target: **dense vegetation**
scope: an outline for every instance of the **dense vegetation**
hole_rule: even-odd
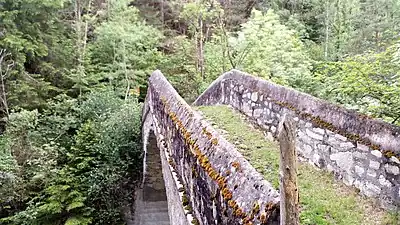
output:
[[[0,119],[0,224],[121,224],[128,204],[124,201],[131,198],[141,168],[140,135],[140,122],[141,102],[146,94],[146,80],[152,70],[161,69],[181,95],[190,102],[209,85],[222,72],[236,68],[278,83],[292,87],[398,125],[400,121],[400,0],[306,0],[300,1],[278,0],[194,0],[188,1],[173,0],[0,0]]]

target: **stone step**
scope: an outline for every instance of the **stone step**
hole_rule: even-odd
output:
[[[141,202],[137,205],[136,214],[136,221],[135,225],[170,225],[169,218],[168,209],[168,205],[167,201],[143,201],[145,202]]]
[[[158,208],[163,209],[163,208],[168,210],[168,205],[167,201],[156,201],[152,202],[148,201],[147,202],[143,202],[139,205],[141,205],[141,208]]]
[[[161,221],[143,221],[143,222],[141,221],[140,225],[170,225],[170,224],[169,222]]]
[[[150,213],[144,213],[139,215],[140,217],[140,225],[155,224],[153,225],[164,224],[169,225],[169,217],[168,213],[162,212],[154,212]]]
[[[141,210],[140,208],[140,213],[144,213],[155,212],[159,212],[168,213],[168,209],[162,208],[142,208]]]

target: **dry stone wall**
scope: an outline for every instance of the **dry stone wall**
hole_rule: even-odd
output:
[[[149,79],[149,86],[145,104],[143,133],[148,133],[148,129],[153,129],[157,138],[157,143],[162,155],[163,172],[166,185],[168,202],[171,207],[169,211],[172,224],[185,224],[180,221],[185,220],[192,224],[200,224],[204,225],[219,224],[279,224],[279,194],[244,158],[233,145],[228,142],[206,121],[183,100],[159,71],[155,71]],[[187,218],[182,218],[182,210]],[[153,128],[148,124],[150,119]],[[181,210],[176,206],[181,204]]]
[[[357,187],[365,195],[378,198],[383,205],[389,207],[400,207],[400,128],[384,122],[372,119],[360,114],[326,102],[295,90],[271,83],[236,70],[233,70],[219,77],[196,101],[195,105],[203,105],[224,104],[229,105],[246,115],[255,123],[265,130],[267,135],[274,136],[281,117],[286,113],[292,114],[297,124],[297,148],[300,156],[319,167],[333,172],[347,184]]]

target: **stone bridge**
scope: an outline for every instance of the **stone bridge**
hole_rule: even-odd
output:
[[[156,224],[187,225],[192,224],[279,224],[279,193],[244,158],[231,143],[226,140],[195,110],[190,107],[165,78],[160,71],[155,71],[149,79],[149,86],[143,109],[142,122],[144,157],[144,172],[142,188],[137,192],[135,225]],[[220,76],[196,101],[193,105],[203,105],[222,104],[229,105],[245,115],[254,123],[264,130],[266,135],[274,137],[280,118],[285,114],[292,114],[297,124],[297,149],[300,157],[319,167],[332,172],[347,185],[357,187],[362,194],[379,199],[384,206],[400,207],[400,127],[376,120],[291,89],[268,82],[236,70],[232,70]]]

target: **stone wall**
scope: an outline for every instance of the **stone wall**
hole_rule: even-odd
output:
[[[384,206],[393,207],[400,207],[400,127],[386,123],[326,102],[308,95],[249,75],[236,70],[233,70],[222,75],[198,98],[194,104],[199,105],[225,104],[231,106],[246,115],[255,123],[265,130],[267,135],[274,136],[280,119],[285,113],[292,114],[297,124],[297,146],[300,156],[319,167],[333,172],[347,184],[357,187],[365,195],[378,198]]]
[[[229,143],[207,122],[182,99],[159,71],[155,71],[149,79],[149,86],[145,106],[149,112],[144,111],[143,115],[151,116],[154,131],[156,135],[158,144],[166,156],[162,156],[163,166],[163,173],[173,175],[164,177],[164,179],[174,180],[174,182],[166,181],[167,189],[167,197],[170,205],[176,206],[178,202],[182,207],[188,222],[194,224],[279,224],[279,194],[244,158],[233,145]],[[171,224],[179,224],[180,218],[170,211]]]

